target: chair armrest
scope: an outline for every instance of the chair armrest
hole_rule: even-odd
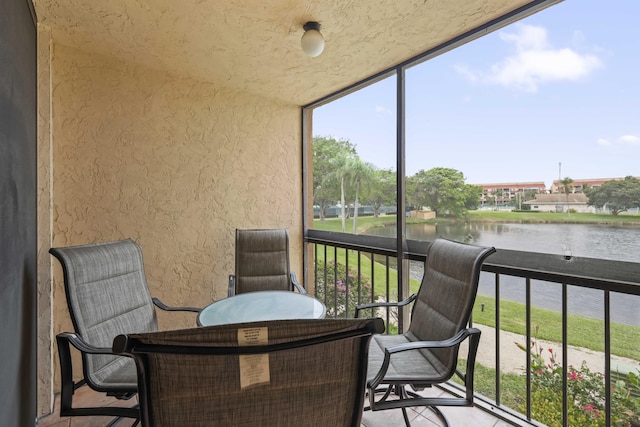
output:
[[[69,343],[82,352],[90,354],[113,354],[111,348],[105,348],[97,347],[87,342],[75,333],[64,332],[66,333],[59,333],[56,337],[58,345],[59,346],[63,344],[68,347]]]
[[[229,275],[228,290],[228,297],[234,296],[235,294],[235,282],[236,280],[235,275]]]
[[[480,335],[481,331],[475,328],[467,328],[458,332],[454,337],[440,341],[416,341],[392,346],[385,349],[385,353],[393,354],[396,353],[411,350],[422,349],[449,348],[458,345],[468,337],[472,335]]]
[[[71,413],[73,394],[75,389],[87,383],[86,376],[77,382],[74,381],[73,372],[73,361],[71,355],[71,345],[82,353],[89,354],[113,354],[111,348],[102,348],[96,347],[88,343],[75,333],[64,332],[56,335],[56,340],[60,366],[60,375],[61,387],[60,396],[61,413]]]
[[[446,348],[457,346],[461,344],[466,339],[470,337],[470,344],[468,350],[468,365],[470,360],[475,364],[475,358],[478,347],[481,331],[476,328],[467,328],[458,332],[454,337],[440,341],[418,341],[401,344],[385,348],[384,353],[384,359],[379,371],[376,375],[370,382],[370,388],[375,389],[383,380],[386,374],[391,358],[392,354],[413,350],[425,349]]]
[[[292,285],[292,290],[296,290],[297,289],[299,293],[303,294],[307,294],[306,290],[298,281],[295,272],[290,272],[291,283]]]
[[[200,313],[201,309],[193,307],[172,307],[168,306],[163,303],[157,298],[152,298],[154,305],[161,309],[165,311],[182,311]]]
[[[363,304],[356,307],[355,318],[359,318],[359,314],[360,310],[362,310],[380,307],[401,307],[406,305],[412,302],[417,298],[417,294],[413,294],[404,300],[399,302],[384,302]]]

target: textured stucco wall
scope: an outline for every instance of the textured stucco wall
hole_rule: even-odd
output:
[[[64,246],[132,237],[141,245],[151,293],[171,305],[201,306],[226,296],[228,276],[233,271],[235,228],[288,227],[291,236],[292,268],[300,272],[302,261],[301,205],[302,201],[300,107],[182,78],[141,66],[54,44],[51,61],[51,106],[53,246]],[[60,266],[54,262],[53,334],[70,328]],[[193,315],[179,315],[177,322],[160,315],[160,328],[195,326]]]

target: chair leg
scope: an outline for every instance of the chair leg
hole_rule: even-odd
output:
[[[116,425],[122,418],[120,417],[116,417],[118,418],[114,418],[107,426],[108,427],[112,427]]]
[[[438,418],[442,423],[444,427],[449,427],[449,423],[447,418],[441,410],[435,406],[428,405],[426,408],[432,411]],[[396,386],[402,389],[401,390],[397,390],[397,394],[401,396],[404,399],[408,399],[409,397],[416,398],[421,398],[422,396],[417,393],[410,391],[406,390],[405,386]],[[403,406],[402,410],[405,421],[406,426],[409,427],[410,425],[405,408]]]
[[[408,398],[408,393],[404,385],[397,385],[393,388],[395,389],[395,393],[400,399],[404,399]],[[406,408],[407,407],[403,407],[401,408],[406,427],[411,427],[411,424],[409,420],[408,415]]]
[[[406,400],[410,398],[423,398],[420,394],[407,390],[404,385],[389,385],[388,387],[376,389],[374,393],[384,393],[382,397],[376,403],[385,402],[392,393],[397,396],[402,400]],[[450,425],[445,415],[436,406],[424,405],[425,407],[432,411],[441,422],[443,427],[449,427]],[[402,411],[403,416],[406,427],[411,427],[411,425],[406,407],[399,407]],[[372,406],[365,406],[364,411],[372,410]],[[371,393],[371,390],[367,390],[367,394]]]
[[[442,412],[437,407],[433,406],[428,406],[427,408],[431,410],[442,422],[444,427],[449,427],[449,423],[448,420]]]
[[[406,409],[407,408],[403,408],[405,407],[401,408],[403,415],[404,420],[407,427],[411,427],[411,426]]]
[[[114,419],[107,425],[107,427],[111,427],[115,426],[118,422],[122,420],[125,417],[118,417]],[[140,424],[140,418],[139,418],[137,419],[136,419],[132,426],[133,427],[135,427]]]

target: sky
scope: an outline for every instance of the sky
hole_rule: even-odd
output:
[[[437,167],[453,168],[463,172],[468,184],[544,181],[548,188],[555,179],[568,177],[574,179],[605,178],[632,176],[640,177],[640,38],[636,23],[640,15],[640,0],[565,0],[538,13],[407,70],[406,75],[406,175]],[[314,110],[314,135],[348,140],[354,144],[361,159],[379,168],[396,169],[395,140],[395,76]]]

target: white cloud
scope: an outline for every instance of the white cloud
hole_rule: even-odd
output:
[[[640,137],[633,135],[623,135],[615,140],[615,144],[626,145],[640,145]],[[597,144],[605,146],[610,146],[614,144],[609,139],[601,138],[597,138]]]
[[[527,92],[535,93],[542,84],[557,81],[577,81],[589,75],[596,69],[602,66],[602,62],[596,55],[580,53],[570,48],[555,48],[549,43],[547,30],[542,27],[527,25],[519,25],[515,33],[500,32],[500,39],[515,46],[515,53],[492,65],[488,72],[474,71],[464,66],[455,66],[456,71],[473,82],[479,81],[489,84],[494,84]]]
[[[375,112],[379,114],[390,115],[388,116],[393,116],[393,112],[387,108],[386,108],[382,106],[376,106],[375,108]]]
[[[472,71],[467,67],[463,65],[454,65],[454,70],[466,78],[470,81],[474,83],[478,80],[478,75]]]
[[[622,135],[618,140],[618,142],[625,144],[640,144],[640,137],[632,135]]]

